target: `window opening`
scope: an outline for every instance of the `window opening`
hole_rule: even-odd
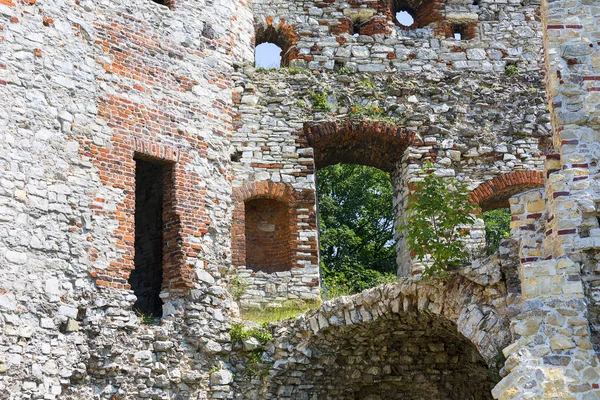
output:
[[[354,37],[358,37],[360,34],[360,32],[361,24],[357,22],[356,21],[353,25],[353,35]]]
[[[282,56],[282,48],[275,44],[271,42],[265,42],[258,45],[255,50],[255,65],[257,68],[276,69],[280,68],[281,64]]]
[[[394,223],[396,219],[394,213],[392,184],[388,173],[373,167],[351,164],[335,164],[320,169],[317,174],[318,219],[323,283],[328,298],[355,293],[382,283],[396,280],[396,242],[394,238]]]
[[[134,268],[129,279],[129,283],[137,298],[133,308],[142,314],[157,317],[162,316],[162,301],[159,297],[162,285],[163,271],[163,183],[165,165],[135,158],[135,205]]]
[[[454,39],[459,40],[463,40],[464,30],[464,26],[460,25],[453,25],[452,30],[453,28],[453,35]]]
[[[509,237],[510,233],[510,224],[512,218],[510,208],[500,208],[481,213],[484,221],[487,252],[488,256],[498,251],[502,240]]]
[[[397,12],[396,11],[395,17],[396,15],[396,20],[401,26],[406,27],[412,27],[415,21],[413,15],[407,10],[401,10]]]
[[[263,271],[269,273],[289,270],[291,266],[290,218],[287,203],[278,200],[265,198],[246,200],[245,207],[246,266],[253,271]]]

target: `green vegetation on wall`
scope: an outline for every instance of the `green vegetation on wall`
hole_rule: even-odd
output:
[[[485,232],[487,248],[487,254],[489,255],[498,251],[501,241],[510,236],[510,230],[511,214],[510,209],[506,208],[504,209],[500,209],[484,212],[482,215],[485,225]]]
[[[460,182],[455,178],[444,178],[437,175],[431,170],[431,165],[427,165],[423,170],[425,176],[422,182],[417,183],[417,187],[410,198],[408,205],[409,210],[406,223],[399,227],[404,233],[409,248],[418,260],[427,261],[428,265],[424,270],[422,275],[426,278],[435,275],[443,275],[449,267],[462,264],[467,261],[469,256],[464,243],[460,238],[468,235],[468,231],[462,228],[474,223],[474,219],[471,214],[476,206],[469,202],[470,193],[466,185]]]

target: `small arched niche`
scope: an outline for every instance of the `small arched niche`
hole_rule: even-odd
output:
[[[393,0],[390,2],[391,6],[391,14],[393,22],[399,27],[406,30],[410,30],[422,27],[430,23],[432,16],[437,15],[429,5],[430,1],[400,0]]]
[[[245,233],[246,267],[254,271],[261,271],[269,273],[284,271],[291,269],[291,244],[289,208],[285,202],[269,198],[257,198],[245,201]]]
[[[255,67],[260,67],[268,69],[276,69],[282,67],[287,67],[292,57],[291,46],[290,41],[282,29],[275,29],[272,25],[265,28],[261,27],[256,29],[255,48]]]
[[[255,47],[255,67],[258,68],[272,69],[276,69],[280,68],[281,64],[282,56],[282,48],[273,43],[269,42],[264,42]]]

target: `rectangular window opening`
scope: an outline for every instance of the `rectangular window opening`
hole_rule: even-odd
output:
[[[134,268],[129,279],[129,283],[137,298],[133,308],[140,314],[162,317],[162,302],[160,295],[163,278],[163,221],[165,164],[135,157],[135,211]]]

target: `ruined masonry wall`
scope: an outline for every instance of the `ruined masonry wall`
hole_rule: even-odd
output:
[[[248,62],[251,58],[252,16],[245,2],[226,0],[171,3],[171,9],[147,0],[124,3],[104,1],[0,1],[0,211],[0,399],[40,398],[59,399],[155,397],[227,397],[232,374],[219,370],[220,354],[228,348],[229,317],[237,309],[224,288],[222,274],[230,265],[231,190],[229,183],[229,141],[232,133],[231,84],[232,62]],[[134,153],[169,163],[170,187],[166,188],[166,215],[168,219],[163,291],[164,317],[159,325],[143,325],[131,308],[135,299],[126,282],[133,265]]]
[[[234,187],[244,187],[248,182],[271,183],[287,187],[307,202],[304,214],[309,218],[296,220],[297,237],[301,247],[296,247],[295,270],[273,274],[255,273],[241,269],[240,273],[250,286],[242,299],[245,304],[258,305],[281,301],[282,297],[307,298],[318,295],[309,276],[318,277],[318,265],[316,261],[317,238],[315,173],[320,168],[339,161],[371,165],[390,172],[394,191],[395,212],[398,218],[403,217],[409,192],[422,177],[421,169],[425,161],[432,161],[441,176],[456,176],[474,190],[483,183],[510,173],[525,174],[506,185],[513,193],[531,189],[528,180],[535,181],[534,188],[542,182],[529,173],[543,170],[545,154],[551,144],[549,117],[543,95],[542,82],[538,75],[513,77],[450,72],[443,74],[375,74],[371,75],[303,72],[280,70],[261,72],[247,66],[235,73],[234,103],[238,114],[232,146],[238,156],[233,163]],[[399,276],[420,272],[420,265],[411,266],[410,258],[400,241],[398,248]],[[484,244],[483,222],[479,220],[471,229],[469,245],[475,251]],[[388,126],[406,133],[408,142],[390,144],[383,133]],[[311,93],[326,92],[328,111],[320,110]],[[311,135],[322,138],[322,144],[309,143]],[[480,201],[490,200],[496,191],[483,194]],[[342,129],[349,124],[355,128],[350,133]],[[369,114],[364,111],[375,107],[379,112]],[[293,293],[301,287],[306,288],[304,293]],[[238,265],[243,268],[245,260],[238,260]],[[302,254],[314,255],[308,261]]]
[[[312,70],[333,70],[342,67],[361,72],[380,72],[393,70],[418,72],[453,69],[463,71],[504,72],[506,65],[516,65],[523,71],[541,70],[541,22],[539,16],[539,1],[515,2],[500,0],[483,0],[476,2],[456,0],[423,2],[414,0],[406,2],[417,11],[422,3],[425,9],[423,21],[416,20],[420,27],[416,29],[406,29],[392,22],[391,0],[365,1],[346,1],[342,0],[320,1],[254,0],[253,5],[258,39],[261,40],[261,33],[271,26],[282,36],[280,44],[286,44],[292,48],[287,58],[291,59],[290,66],[307,67]],[[469,26],[471,40],[455,40],[452,35],[452,24]],[[353,22],[361,26],[359,37],[353,35]]]
[[[597,42],[600,11],[591,1],[545,1],[542,9],[547,70],[546,82],[554,132],[554,142],[559,153],[549,158],[546,164],[547,179],[545,187],[546,207],[542,214],[543,229],[538,232],[539,221],[533,222],[534,231],[545,234],[538,248],[529,240],[527,252],[529,256],[523,260],[520,270],[523,298],[521,312],[512,317],[511,328],[517,340],[503,351],[507,359],[505,370],[508,374],[493,390],[495,398],[509,398],[525,391],[535,398],[562,398],[585,399],[596,398],[600,395],[598,357],[598,263],[595,257],[598,248],[597,191],[598,159],[598,97],[599,51]],[[537,200],[530,198],[526,207],[536,206]]]

